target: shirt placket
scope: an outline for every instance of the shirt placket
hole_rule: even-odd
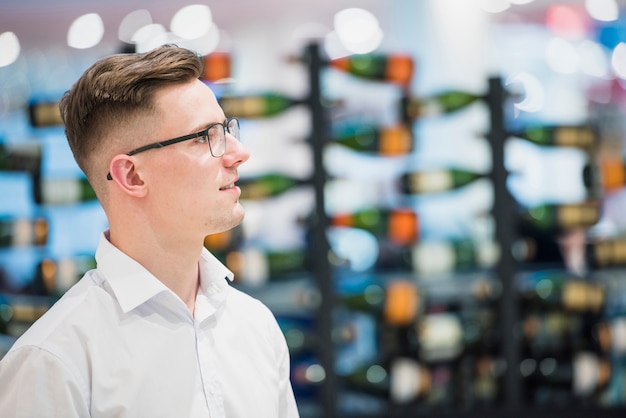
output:
[[[197,319],[203,315],[198,315],[199,311],[196,311],[196,318],[194,321],[194,327],[196,339],[196,351],[200,372],[204,393],[211,418],[225,418],[224,403],[219,382],[216,378],[217,372],[213,359],[212,351],[209,335],[210,331],[205,323],[203,328],[203,320]]]

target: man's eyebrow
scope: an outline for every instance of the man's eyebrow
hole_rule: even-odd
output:
[[[207,129],[208,127],[219,123],[224,125],[225,127],[227,124],[228,118],[226,118],[222,121],[218,122],[212,122],[205,124],[204,124],[192,131],[195,133],[203,131]]]

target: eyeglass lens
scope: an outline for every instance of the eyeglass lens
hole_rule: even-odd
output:
[[[226,128],[223,124],[213,125],[208,131],[210,149],[213,156],[218,157],[222,156],[225,152],[226,142],[226,130],[239,141],[239,123],[235,118],[228,121]]]

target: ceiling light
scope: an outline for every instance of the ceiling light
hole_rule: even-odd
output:
[[[205,5],[196,4],[184,7],[177,11],[173,17],[170,26],[170,30],[177,36],[184,39],[197,39],[207,34],[213,24],[211,11],[209,7]]]
[[[99,14],[95,13],[89,13],[79,17],[70,25],[67,36],[67,42],[70,47],[81,49],[86,49],[96,46],[102,39],[104,32],[104,24]]]
[[[366,10],[358,8],[349,8],[340,11],[334,15],[334,27],[338,37],[341,42],[347,49],[353,53],[367,53],[372,51],[378,47],[382,41],[383,33],[379,25],[378,19],[370,12]]]
[[[167,42],[167,33],[164,27],[159,24],[149,24],[136,31],[131,40],[132,42],[136,44],[136,52],[145,52]]]
[[[617,76],[622,79],[626,79],[626,43],[620,42],[614,49],[611,59],[611,63],[614,71]]]
[[[572,44],[564,39],[560,38],[554,38],[549,41],[546,51],[546,60],[549,67],[555,72],[565,74],[574,74],[578,69],[579,61],[579,57],[578,53]]]
[[[619,15],[619,9],[616,0],[586,0],[585,7],[590,16],[595,19],[601,21],[614,21],[618,19]]]
[[[16,61],[20,53],[20,44],[18,39],[14,32],[5,32],[0,35],[0,67],[8,66],[9,65]]]
[[[510,8],[510,4],[508,0],[476,0],[479,7],[486,12],[495,14],[500,13]]]
[[[148,10],[140,9],[132,12],[125,16],[120,23],[118,30],[118,38],[122,41],[128,43],[133,43],[133,37],[139,29],[148,25],[152,24],[152,19]]]
[[[584,38],[587,31],[587,25],[585,20],[581,13],[576,8],[561,4],[557,4],[549,7],[546,12],[546,26],[558,36],[564,37],[570,39],[579,39]]]

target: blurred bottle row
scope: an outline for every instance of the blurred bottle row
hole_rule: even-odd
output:
[[[411,56],[391,55],[358,55],[325,62],[322,77],[337,71],[359,78],[364,93],[372,83],[389,84],[399,93],[385,105],[394,112],[393,122],[380,124],[367,114],[345,119],[347,103],[337,91],[322,99],[324,111],[330,116],[324,140],[300,138],[307,147],[322,147],[327,151],[324,172],[293,173],[272,161],[270,170],[247,173],[238,181],[247,215],[242,225],[230,231],[206,237],[205,245],[235,273],[235,284],[263,300],[276,314],[292,354],[292,380],[303,416],[324,416],[319,391],[330,378],[338,381],[341,412],[380,416],[398,404],[413,412],[478,408],[503,404],[502,379],[507,370],[516,369],[522,383],[524,402],[530,405],[623,405],[626,401],[621,377],[625,372],[626,291],[619,279],[619,269],[626,265],[626,236],[603,228],[606,195],[626,187],[626,159],[605,150],[601,133],[593,124],[568,125],[530,124],[509,129],[504,139],[533,145],[551,161],[553,150],[575,150],[576,164],[565,165],[562,175],[583,191],[575,198],[562,199],[547,191],[534,203],[512,198],[516,237],[508,248],[495,239],[490,194],[462,194],[479,183],[489,188],[493,175],[489,164],[479,168],[458,164],[458,160],[437,167],[416,164],[434,142],[448,154],[447,139],[416,135],[423,121],[439,119],[455,124],[451,116],[478,106],[486,119],[485,94],[451,90],[423,97],[409,92],[414,66]],[[94,264],[93,253],[99,232],[107,226],[92,188],[82,176],[50,175],[43,162],[49,151],[39,140],[9,138],[0,142],[0,187],[19,191],[22,204],[0,203],[0,334],[17,337]],[[294,98],[280,92],[240,93],[216,86],[221,106],[228,116],[240,116],[243,128],[292,117],[292,109],[310,107],[309,98]],[[320,257],[312,237],[319,224],[315,218],[313,182],[320,176],[324,179],[328,221],[329,261],[332,267],[334,294],[320,292],[314,268]],[[521,312],[518,324],[501,324],[502,287],[494,269],[503,251],[512,252],[519,268],[514,281],[515,301]],[[57,105],[51,100],[33,100],[26,111],[31,128],[64,144]],[[502,327],[517,328],[522,356],[518,365],[507,365],[502,356]],[[229,56],[206,56],[204,80],[208,83],[230,76]],[[320,300],[333,300],[333,329],[325,329],[318,323]],[[325,350],[333,350],[334,370],[326,370],[320,361]],[[294,142],[275,131],[256,140]],[[468,133],[467,138],[487,143],[488,132]],[[522,175],[512,161],[509,180],[513,183]],[[444,226],[463,224],[456,233],[443,232]],[[333,346],[321,345],[325,332],[332,336]],[[306,56],[290,60],[304,66],[310,64]],[[350,172],[357,164],[367,167],[356,174]],[[86,243],[79,239],[90,232],[94,236]],[[64,148],[64,158],[71,160],[69,149]],[[458,200],[441,200],[457,194]]]

